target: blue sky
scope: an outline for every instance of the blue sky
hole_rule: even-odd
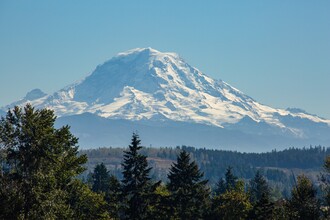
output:
[[[211,77],[223,80],[264,104],[280,108],[297,107],[330,119],[330,0],[308,1],[301,0],[279,1],[250,0],[242,1],[177,1],[173,0],[163,1],[142,0],[136,1],[86,1],[6,0],[0,0],[0,106],[22,98],[27,92],[37,87],[47,93],[51,93],[86,76],[98,65],[109,59],[119,52],[138,47],[151,47],[161,51],[176,52],[192,65]]]

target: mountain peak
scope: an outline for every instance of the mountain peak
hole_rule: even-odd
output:
[[[27,93],[25,97],[23,98],[26,100],[30,100],[30,101],[38,99],[43,97],[47,95],[46,93],[45,93],[41,90],[37,88],[38,89],[34,89]]]
[[[171,52],[161,52],[157,50],[150,47],[145,47],[147,48],[138,48],[127,50],[128,51],[118,53],[115,57],[110,60],[120,60],[125,62],[129,62],[133,60],[138,58],[142,60],[144,59],[148,60],[152,59],[153,60],[161,60],[165,57],[176,59],[181,59],[178,54]]]
[[[99,66],[88,76],[79,82],[66,87],[50,96],[46,96],[42,91],[37,89],[29,92],[25,98],[13,105],[22,105],[29,102],[38,108],[53,108],[59,117],[87,113],[91,113],[109,119],[121,119],[135,121],[144,121],[148,120],[162,122],[166,120],[174,122],[183,122],[203,124],[231,130],[237,130],[247,133],[280,135],[294,137],[320,137],[329,132],[330,121],[304,112],[298,109],[276,109],[263,105],[221,80],[214,80],[186,62],[177,53],[162,52],[149,47],[132,49],[121,53]],[[7,107],[0,110],[6,111]]]
[[[118,53],[117,57],[118,56],[124,56],[132,54],[143,53],[161,53],[161,52],[157,50],[150,47],[145,47],[147,48],[136,48],[132,49],[122,52]]]

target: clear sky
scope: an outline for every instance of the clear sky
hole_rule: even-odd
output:
[[[177,52],[189,63],[211,77],[223,80],[262,103],[278,108],[297,107],[330,119],[330,0],[303,0],[277,1],[253,0],[201,1],[183,0],[151,1],[141,0],[121,1],[45,0],[0,0],[0,107],[24,97],[27,92],[37,87],[47,93],[51,93],[81,79],[93,71],[95,67],[120,52],[137,47],[151,47],[164,52]]]

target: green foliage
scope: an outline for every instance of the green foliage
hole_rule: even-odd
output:
[[[284,220],[289,219],[287,210],[286,205],[287,207],[287,201],[284,199],[279,199],[274,203],[274,207],[272,215],[272,219],[275,220]]]
[[[216,186],[216,195],[219,195],[224,193],[227,191],[231,190],[235,188],[238,180],[238,177],[233,174],[233,168],[230,166],[229,166],[226,171],[225,175],[225,179],[220,179]]]
[[[222,194],[217,196],[213,199],[212,210],[212,219],[237,220],[246,219],[252,207],[252,206],[249,200],[248,194],[244,192],[244,183],[242,180],[238,180],[236,183],[234,188],[231,188]]]
[[[253,179],[250,182],[249,190],[252,204],[253,203],[255,203],[261,200],[261,198],[266,196],[269,200],[270,194],[270,189],[268,184],[266,180],[259,170],[258,170],[255,175]]]
[[[94,219],[110,219],[108,211],[108,207],[106,202],[101,194],[98,194],[92,191],[87,185],[82,183],[81,181],[75,180],[71,185],[69,189],[69,197],[70,205],[74,212],[72,219],[83,219],[87,220]]]
[[[108,209],[111,217],[118,220],[119,216],[120,199],[121,195],[121,188],[119,180],[113,175],[110,175],[109,180],[109,187],[107,191],[106,190],[105,198],[107,202],[109,207]]]
[[[37,110],[28,105],[23,108],[16,107],[0,120],[0,219],[156,219],[305,219],[321,219],[320,202],[317,197],[317,189],[306,176],[299,176],[297,183],[293,189],[290,200],[280,199],[283,188],[280,182],[289,183],[288,176],[281,170],[270,168],[263,168],[264,177],[255,167],[268,165],[285,166],[295,166],[314,167],[318,162],[314,158],[321,158],[330,151],[320,147],[299,150],[294,148],[281,152],[274,152],[263,154],[246,154],[235,152],[198,149],[190,147],[153,149],[155,148],[141,148],[138,134],[133,134],[132,141],[127,150],[123,152],[121,148],[92,150],[87,151],[95,160],[89,163],[96,165],[87,179],[89,184],[85,184],[76,178],[84,171],[83,165],[87,160],[86,155],[78,152],[77,139],[72,135],[68,126],[54,128],[55,117],[53,111],[45,109]],[[326,211],[330,201],[330,156],[325,159],[324,167],[326,171],[322,177],[325,192],[324,199],[324,218],[330,216]],[[155,178],[163,177],[149,167],[146,154],[151,164],[160,159],[164,166],[164,170],[170,167],[167,185],[155,183],[151,180],[151,175]],[[122,178],[121,183],[115,175],[110,175],[104,163],[99,164],[100,161],[119,161],[124,157],[122,164]],[[224,174],[224,178],[220,179],[217,185],[216,194],[211,201],[208,180],[204,180],[204,174],[201,170],[206,171],[208,176],[214,179]],[[228,164],[234,164],[236,173],[245,178],[254,176],[246,193],[244,181],[238,178]],[[301,156],[304,160],[312,155],[314,159],[309,163],[302,164]],[[278,182],[272,189],[265,178]],[[119,166],[114,166],[116,175],[121,171]],[[110,157],[105,160],[100,160],[100,154]],[[239,166],[238,162],[247,164]]]
[[[113,175],[110,175],[109,172],[103,163],[99,164],[97,164],[94,169],[94,171],[91,175],[92,189],[93,191],[102,195],[103,195],[108,205],[108,209],[111,217],[114,218],[119,218],[118,214],[119,210],[120,198],[121,192],[121,188],[119,180]]]
[[[234,174],[244,179],[249,179],[253,178],[257,170],[261,169],[270,186],[275,189],[273,198],[278,199],[284,196],[287,198],[290,196],[291,189],[294,183],[290,170],[294,167],[294,174],[303,172],[315,178],[318,174],[325,158],[330,152],[330,148],[319,147],[321,146],[300,149],[296,148],[292,148],[281,151],[275,151],[264,153],[245,153],[229,151],[188,147],[183,146],[174,148],[167,147],[159,148],[142,148],[140,152],[144,155],[148,156],[148,161],[150,166],[154,167],[150,172],[150,177],[155,180],[160,180],[167,183],[167,177],[168,169],[175,160],[181,149],[186,150],[204,173],[204,178],[209,180],[209,184],[213,187],[224,175],[228,166],[232,166]],[[119,178],[121,178],[121,165],[124,148],[111,148],[101,148],[97,149],[83,150],[82,153],[87,154],[89,159],[86,165],[89,171],[92,171],[96,165],[102,162],[109,168],[111,172]]]
[[[122,218],[127,219],[144,219],[148,216],[147,210],[153,193],[155,189],[157,184],[153,184],[149,175],[151,169],[148,165],[147,161],[146,156],[139,153],[141,149],[139,137],[135,132],[132,137],[131,145],[129,145],[129,149],[124,152],[124,160],[122,164],[123,168],[122,190],[123,198],[123,207]]]
[[[320,217],[320,206],[319,202],[317,198],[317,191],[313,184],[312,183],[306,176],[302,175],[298,177],[297,186],[293,188],[292,192],[292,196],[290,200],[288,201],[287,206],[287,212],[290,219],[301,219],[308,220],[319,219]]]
[[[327,156],[325,160],[324,167],[326,173],[322,176],[322,180],[323,184],[325,184],[324,188],[325,192],[325,199],[326,205],[330,206],[330,175],[330,156]]]
[[[273,219],[274,206],[273,202],[270,201],[270,196],[265,193],[263,193],[259,199],[253,204],[253,208],[251,211],[250,217],[253,219],[259,220],[268,219]]]
[[[83,165],[87,160],[86,155],[78,155],[77,139],[71,133],[67,125],[58,129],[54,128],[54,123],[56,118],[53,111],[45,109],[39,110],[35,110],[31,105],[27,105],[22,109],[16,106],[13,110],[9,110],[5,118],[1,118],[0,123],[0,150],[1,154],[0,203],[0,219],[69,219],[73,217],[78,210],[72,208],[71,199],[70,188],[75,181],[75,177],[84,171]]]
[[[330,156],[327,156],[324,163],[324,167],[326,171],[326,172],[330,173]]]
[[[1,171],[0,186],[0,219],[17,219],[20,215],[21,209],[23,206],[23,197],[20,191],[20,188],[16,182],[16,181],[6,175],[4,175]]]
[[[94,172],[92,175],[93,180],[92,189],[95,192],[99,192],[97,193],[103,192],[107,192],[109,188],[109,181],[110,177],[109,172],[103,163],[96,165],[95,169],[94,167]]]
[[[166,220],[175,219],[175,216],[174,211],[171,205],[171,194],[165,185],[161,184],[156,189],[153,196],[153,204],[148,207],[149,208],[148,213],[148,219],[159,220]]]
[[[209,189],[206,184],[207,184],[207,180],[202,180],[203,174],[199,169],[197,165],[194,161],[190,162],[190,157],[188,153],[182,150],[177,158],[177,162],[172,165],[169,172],[168,177],[169,181],[168,188],[171,193],[171,202],[173,209],[175,209],[177,216],[181,219],[201,219],[205,216],[208,209],[209,203]]]
[[[270,193],[270,189],[265,178],[264,177],[260,172],[261,171],[257,171],[254,178],[250,181],[249,191],[251,204],[253,205],[253,209],[252,209],[250,217],[253,219],[272,219],[273,215],[274,205],[271,201],[270,198],[271,198]]]
[[[327,156],[324,162],[324,163],[323,167],[325,172],[322,174],[320,179],[321,183],[320,187],[321,189],[322,195],[323,193],[322,197],[325,208],[322,209],[322,211],[324,215],[326,218],[330,218],[330,209],[327,207],[330,207],[330,156]]]

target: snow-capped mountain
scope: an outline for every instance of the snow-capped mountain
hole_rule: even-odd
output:
[[[23,105],[28,102],[39,108],[52,108],[59,117],[65,117],[88,113],[105,119],[120,120],[125,120],[142,124],[150,124],[169,122],[187,123],[211,126],[215,128],[241,132],[256,135],[277,135],[299,139],[306,139],[315,138],[324,140],[328,138],[330,127],[330,121],[307,113],[299,109],[276,109],[261,104],[223,81],[212,79],[187,63],[177,54],[160,52],[151,48],[138,48],[119,54],[103,64],[98,66],[89,76],[77,83],[70,85],[51,95],[46,95],[39,90],[32,90],[24,99],[0,109],[3,111],[15,105]]]

